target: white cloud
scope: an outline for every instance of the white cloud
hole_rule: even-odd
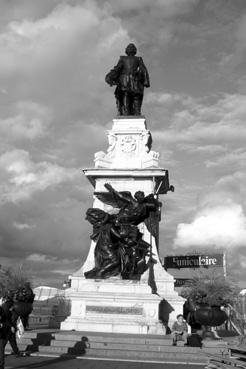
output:
[[[32,254],[30,254],[26,259],[26,261],[37,262],[56,262],[58,258],[50,256],[44,254],[34,253]]]
[[[39,138],[47,133],[47,129],[52,119],[52,115],[49,109],[37,103],[29,101],[24,101],[16,103],[16,114],[12,116],[2,119],[0,119],[0,132],[2,137],[5,136],[7,140],[20,139],[26,138],[27,139],[31,139]]]
[[[29,74],[38,69],[45,70],[56,67],[58,68],[70,59],[72,63],[76,62],[72,53],[76,52],[77,58],[81,52],[85,56],[84,65],[88,67],[93,59],[94,55],[99,50],[106,53],[118,43],[127,38],[127,32],[121,28],[119,22],[102,10],[91,3],[87,2],[80,5],[74,6],[66,4],[60,4],[49,14],[45,17],[34,21],[30,20],[17,21],[9,23],[7,29],[0,36],[0,52],[2,56],[0,62],[0,74],[24,72]],[[91,50],[90,61],[87,59],[88,55],[88,50]]]
[[[236,26],[234,37],[234,47],[233,52],[228,54],[224,55],[221,61],[221,65],[224,66],[231,66],[235,65],[239,63],[245,59],[246,47],[246,16],[244,13],[237,23]]]
[[[244,171],[236,171],[228,175],[219,178],[215,185],[218,189],[229,189],[230,192],[235,194],[244,191],[246,195],[246,172]]]
[[[246,164],[246,153],[243,148],[242,150],[241,148],[229,152],[215,159],[211,159],[206,161],[205,163],[208,168],[224,167],[229,168],[233,168],[234,172],[236,170],[245,168]]]
[[[36,225],[31,225],[26,223],[22,223],[14,222],[13,224],[14,228],[18,229],[19,230],[28,230],[32,229],[36,227]]]
[[[72,128],[73,122],[83,119],[89,123],[94,119],[102,116],[115,106],[113,94],[113,89],[106,85],[104,77],[108,71],[112,68],[130,40],[127,30],[123,27],[120,19],[112,16],[96,3],[88,1],[73,5],[62,3],[56,7],[49,13],[42,13],[42,17],[30,17],[9,23],[6,28],[0,29],[0,87],[6,92],[4,109],[8,110],[6,116],[13,121],[15,136],[23,135],[39,137],[41,128],[38,124],[35,113],[33,117],[36,121],[30,119],[23,123],[27,113],[15,112],[13,106],[16,101],[33,101],[42,107],[50,109],[53,115],[52,124],[49,128],[49,140],[57,137],[58,131],[52,130],[56,124],[64,135],[67,126]],[[5,134],[6,128],[8,122],[3,121]],[[16,122],[21,120],[21,124]]]
[[[223,204],[205,207],[197,213],[194,220],[190,223],[182,223],[178,225],[176,237],[174,243],[176,247],[189,247],[193,246],[198,247],[209,247],[231,249],[245,245],[246,241],[246,217],[241,205],[228,200],[228,201]]]
[[[181,96],[184,97],[181,95],[177,94],[173,94],[165,92],[147,92],[146,95],[145,102],[148,103],[160,104],[164,104],[164,106],[169,105],[167,106],[173,105],[176,103],[182,102],[181,101]]]
[[[149,0],[126,0],[122,1],[120,0],[115,0],[110,3],[110,6],[108,1],[107,4],[110,8],[114,11],[135,11],[146,10],[149,14],[154,15],[165,18],[169,18],[174,17],[178,15],[184,14],[188,14],[191,10],[194,5],[199,1],[195,0],[158,0],[150,3]]]
[[[215,145],[206,145],[198,146],[194,143],[185,143],[183,144],[181,143],[177,145],[177,146],[179,150],[184,150],[185,152],[194,153],[205,153],[206,155],[211,154],[217,154],[219,153],[224,152],[227,150],[225,146],[219,145],[213,144]]]
[[[164,155],[165,166],[176,165],[175,170],[170,171],[170,182],[176,186],[175,193],[167,197],[165,210],[168,227],[162,222],[163,236],[171,244],[177,223],[188,222],[195,210],[200,194],[206,190],[206,185],[216,186],[219,169],[228,165],[219,161],[224,154],[235,152],[236,145],[245,145],[245,95],[211,95],[219,91],[233,91],[234,76],[223,74],[214,67],[214,60],[234,52],[225,35],[235,19],[234,14],[222,25],[228,6],[219,13],[219,8],[213,13],[201,12],[198,24],[196,11],[192,11],[198,0],[126,0],[92,1],[70,0],[26,0],[22,2],[3,2],[0,18],[0,85],[1,107],[0,134],[4,140],[0,158],[0,198],[3,203],[1,215],[2,239],[1,250],[8,254],[25,257],[28,253],[41,255],[36,257],[42,268],[30,260],[29,265],[34,265],[33,275],[42,274],[44,278],[50,270],[62,271],[64,266],[70,267],[69,263],[62,265],[51,262],[46,263],[48,254],[78,257],[85,257],[88,251],[91,228],[82,218],[87,207],[92,205],[92,188],[74,168],[93,165],[93,152],[106,149],[106,128],[105,123],[115,115],[114,90],[105,84],[104,76],[116,63],[129,41],[135,42],[150,72],[152,88],[146,91],[143,108],[149,121],[154,141],[153,149]],[[236,204],[243,204],[243,182],[245,178],[239,175],[221,179],[221,185]],[[209,97],[194,98],[176,91],[187,91],[197,97],[209,92]],[[203,165],[205,159],[218,165],[207,168]],[[169,89],[162,94],[148,91],[159,90],[163,87]],[[238,198],[231,196],[236,191]],[[58,281],[58,273],[53,280]],[[195,188],[187,189],[192,184]]]
[[[246,95],[238,94],[231,95],[227,94],[219,99],[197,98],[192,98],[188,96],[176,94],[172,95],[164,93],[165,94],[153,94],[149,96],[149,101],[158,109],[162,111],[164,116],[168,116],[169,124],[169,128],[164,130],[157,130],[156,133],[164,142],[171,143],[181,143],[185,144],[195,142],[201,147],[201,143],[208,145],[221,145],[221,142],[231,143],[232,142],[244,142],[246,139],[246,129],[245,125],[246,115]]]
[[[37,163],[33,162],[28,152],[23,150],[14,150],[4,153],[0,158],[0,169],[4,178],[1,185],[1,201],[3,202],[10,201],[17,202],[21,200],[28,199],[36,192],[45,190],[49,187],[53,187],[65,181],[72,181],[79,173],[79,171],[75,169],[66,168],[47,162],[39,162]]]
[[[239,260],[240,266],[243,270],[244,269],[246,268],[246,256],[245,255],[241,255],[240,262]],[[245,291],[246,293],[246,290]]]
[[[43,65],[44,67],[53,62],[55,58],[69,47],[69,42],[72,42],[73,37],[77,32],[81,33],[81,37],[86,37],[87,33],[91,28],[98,25],[99,20],[93,12],[82,7],[74,7],[63,4],[54,9],[46,18],[36,20],[36,21],[25,20],[17,22],[11,22],[8,26],[6,32],[0,35],[0,50],[2,57],[0,63],[0,72],[11,72],[23,68],[27,71],[38,65],[39,66]],[[30,64],[30,55],[33,61]]]
[[[55,257],[50,255],[37,253],[33,253],[28,256],[27,256],[25,260],[27,261],[38,262],[48,262],[64,264],[68,264],[72,262],[76,262],[78,260],[76,259],[70,259]]]

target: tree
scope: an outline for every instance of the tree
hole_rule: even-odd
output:
[[[30,286],[31,285],[29,277],[24,273],[21,267],[15,268],[17,269],[11,268],[4,268],[0,267],[0,297],[5,297],[9,290],[10,291],[14,294],[18,289],[23,288],[28,285]]]

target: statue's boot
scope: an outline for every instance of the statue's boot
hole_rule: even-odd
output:
[[[141,114],[141,109],[143,97],[141,94],[135,94],[133,97],[133,105],[132,103],[133,107],[133,115],[140,116]]]
[[[131,115],[131,98],[129,93],[127,92],[125,92],[123,96],[122,103],[122,115],[127,116]]]

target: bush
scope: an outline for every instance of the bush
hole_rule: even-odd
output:
[[[0,267],[0,297],[5,297],[11,293],[17,300],[18,299],[18,295],[21,299],[21,294],[23,295],[23,290],[31,289],[31,284],[29,279],[27,275],[25,275],[20,267],[18,269],[8,268],[4,269]],[[23,300],[23,296],[22,297]]]
[[[205,304],[211,306],[225,306],[233,301],[238,292],[234,284],[223,276],[219,275],[219,276],[212,273],[208,274],[201,273],[191,279],[183,288],[181,292],[181,296],[187,299],[191,299],[194,303],[199,304]]]

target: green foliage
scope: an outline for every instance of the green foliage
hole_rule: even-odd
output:
[[[56,302],[57,310],[57,315],[60,316],[66,316],[70,315],[71,311],[71,304],[70,300],[68,300],[64,297],[63,296],[59,296],[58,298],[57,296],[57,304]]]
[[[7,292],[10,291],[14,292],[21,288],[22,288],[29,284],[30,286],[30,280],[26,274],[22,271],[21,267],[15,269],[11,268],[5,268],[7,269],[0,268],[0,297],[2,297],[6,296]]]
[[[232,303],[238,292],[236,287],[231,281],[220,275],[216,275],[212,273],[206,274],[200,273],[188,282],[183,288],[181,292],[181,296],[185,298],[190,298],[194,302],[198,304],[206,304],[210,306],[224,306],[230,303]]]

